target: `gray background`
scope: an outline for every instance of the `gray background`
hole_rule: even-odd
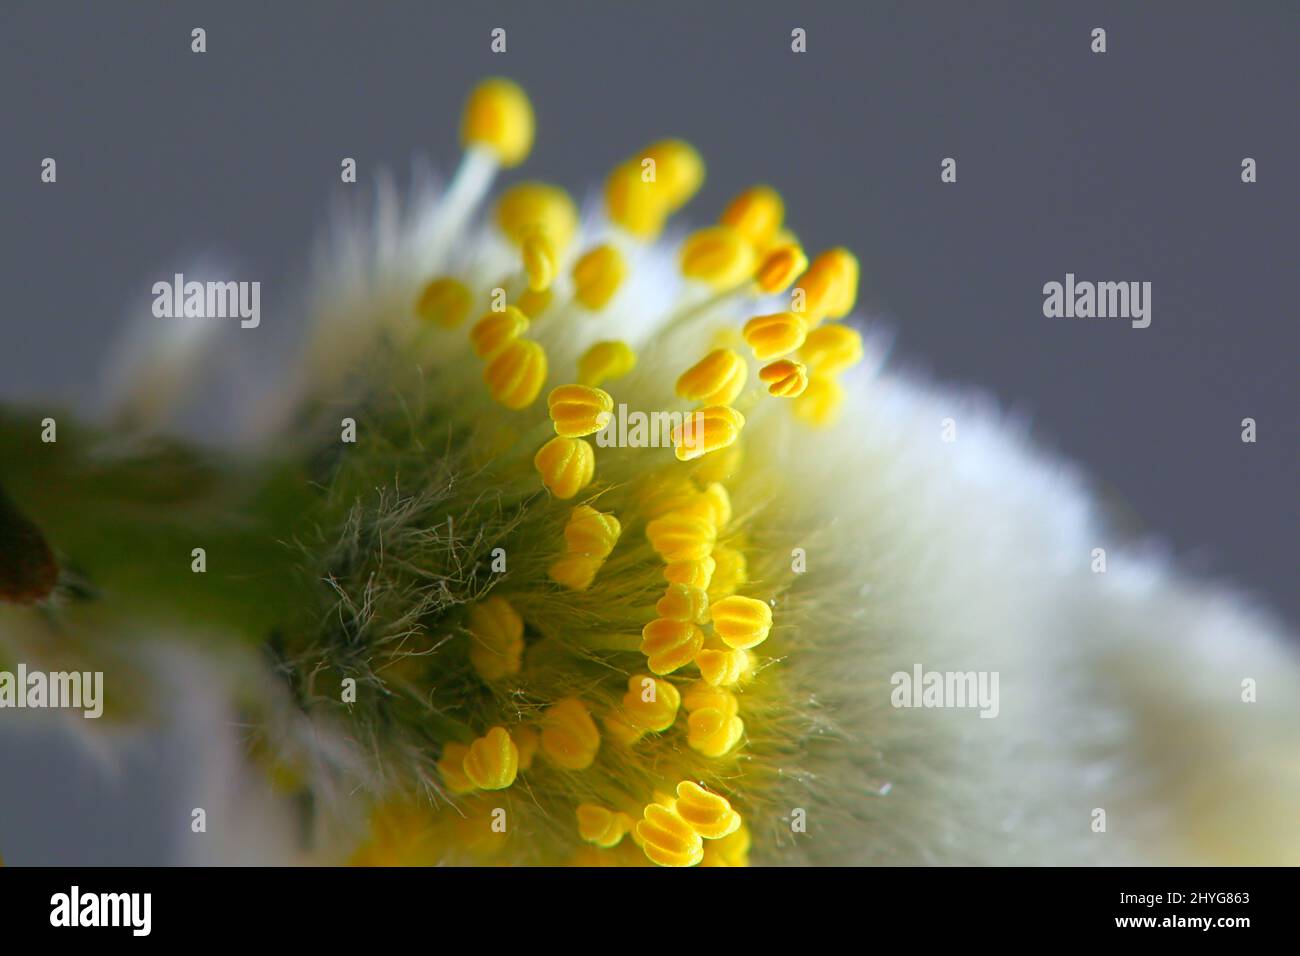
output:
[[[238,277],[263,281],[263,335],[276,336],[275,297],[289,292],[335,192],[365,188],[384,165],[402,174],[420,154],[447,170],[457,161],[456,123],[466,90],[479,76],[504,72],[527,86],[539,113],[539,141],[525,172],[580,190],[652,137],[683,135],[703,150],[712,174],[691,215],[710,219],[737,188],[767,180],[785,193],[792,225],[810,248],[847,244],[864,262],[864,303],[897,327],[899,360],[943,379],[986,389],[1029,419],[1044,442],[1079,463],[1144,527],[1161,533],[1187,567],[1243,584],[1294,622],[1298,616],[1296,309],[1297,8],[1285,3],[1001,4],[660,3],[533,3],[450,9],[415,3],[210,4],[157,3],[7,4],[0,12],[0,207],[3,211],[0,399],[85,401],[129,306],[147,307],[151,283],[213,252],[240,263]],[[151,862],[163,857],[176,821],[139,793],[168,789],[162,778],[125,787],[52,752],[52,737],[10,743],[9,763],[29,767],[41,783],[9,792],[1,819],[61,819],[62,841],[26,826],[5,833],[9,862]],[[1120,321],[1044,319],[1041,286],[1072,271],[1082,279],[1152,281],[1153,326],[1140,332]],[[338,184],[340,157],[358,158],[361,186]],[[510,52],[494,57],[487,44],[491,27],[506,27]],[[58,159],[58,185],[38,182],[42,157]],[[940,184],[939,161],[958,158],[958,184]],[[1106,27],[1110,52],[1090,54],[1089,31]],[[789,52],[791,27],[808,30],[808,54]],[[1241,157],[1258,160],[1260,182],[1240,183]],[[208,29],[208,53],[190,53],[191,27]],[[1242,445],[1239,421],[1258,420],[1259,443]],[[147,747],[160,760],[175,743]],[[147,759],[136,770],[167,774]]]

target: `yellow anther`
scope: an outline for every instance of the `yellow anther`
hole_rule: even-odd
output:
[[[557,387],[550,392],[547,399],[549,413],[557,434],[563,437],[575,438],[590,435],[602,429],[608,423],[613,407],[612,396],[600,389],[578,384],[570,384]]]
[[[456,327],[462,323],[469,313],[472,304],[470,291],[464,284],[453,278],[443,277],[434,279],[425,285],[416,303],[416,311],[420,318],[446,328]]]
[[[715,561],[715,571],[708,589],[711,603],[733,595],[748,582],[747,563],[742,551],[723,545],[714,548],[712,555]]]
[[[506,306],[504,311],[487,313],[475,323],[470,333],[471,344],[476,355],[480,358],[489,360],[494,357],[529,328],[529,319],[520,309],[513,306]]]
[[[621,534],[621,524],[613,514],[602,513],[587,505],[582,505],[573,509],[564,531],[567,551],[571,554],[578,554],[604,558],[612,551]]]
[[[803,319],[794,312],[782,312],[753,318],[744,325],[743,334],[756,359],[765,362],[786,354],[800,347],[805,341],[807,329]]]
[[[690,713],[707,709],[715,710],[727,717],[738,716],[739,703],[734,694],[724,688],[711,685],[704,681],[698,681],[690,686],[682,698],[682,706]]]
[[[576,807],[576,812],[579,834],[584,841],[606,848],[616,846],[635,823],[627,814],[607,809],[596,804],[584,803]]]
[[[549,566],[549,576],[558,583],[573,590],[583,591],[589,586],[621,534],[621,525],[612,514],[603,514],[583,504],[573,510],[564,532],[567,553]]]
[[[613,244],[603,244],[593,248],[581,256],[573,266],[574,296],[582,305],[591,310],[598,311],[608,304],[625,279],[627,267],[622,253]]]
[[[716,349],[682,374],[676,382],[676,394],[685,400],[699,402],[709,405],[726,405],[733,401],[742,391],[747,378],[748,370],[745,360],[732,349]]]
[[[550,304],[553,298],[554,288],[539,291],[526,288],[517,298],[518,307],[525,315],[535,318],[543,314]]]
[[[631,371],[636,365],[636,353],[624,342],[615,340],[598,342],[587,349],[578,361],[579,380],[582,385],[597,386],[607,380],[619,378]]]
[[[808,383],[807,369],[802,363],[787,359],[781,359],[764,366],[759,373],[759,378],[768,385],[768,392],[775,397],[790,398],[798,397],[806,390]]]
[[[521,725],[513,728],[510,732],[518,750],[518,770],[527,771],[531,766],[540,743],[538,732],[528,726]]]
[[[670,563],[665,566],[663,573],[665,580],[673,584],[678,584],[692,588],[708,589],[716,567],[716,563],[712,557],[708,556],[697,560],[687,560]]]
[[[644,731],[634,726],[619,713],[607,713],[601,718],[607,738],[622,746],[628,747],[633,745],[644,736]]]
[[[600,746],[599,732],[585,705],[576,698],[566,698],[544,711],[541,740],[542,748],[552,762],[565,769],[572,770],[582,770],[591,765]]]
[[[445,788],[453,794],[459,795],[469,793],[476,789],[475,785],[463,768],[464,761],[471,748],[459,743],[449,743],[444,746],[441,758],[436,765]]]
[[[715,491],[698,492],[671,510],[677,513],[691,515],[707,519],[720,531],[731,518],[730,500],[724,488],[715,482],[710,487],[717,487]]]
[[[828,427],[836,422],[845,397],[843,386],[834,378],[815,373],[810,379],[808,386],[804,393],[795,400],[793,410],[798,417],[809,425],[819,428]]]
[[[651,480],[646,482],[638,492],[638,501],[647,519],[657,518],[670,512],[685,509],[694,503],[699,493],[695,484],[685,475],[677,474],[657,475]]]
[[[562,254],[572,240],[578,225],[577,209],[569,195],[559,187],[544,183],[526,182],[515,185],[501,195],[496,208],[496,221],[503,233],[521,248],[529,238],[541,234],[549,240],[558,254]]]
[[[673,808],[656,803],[645,806],[643,819],[636,824],[635,830],[646,856],[660,866],[687,867],[699,864],[704,856],[702,837]]]
[[[741,827],[742,820],[726,798],[703,788],[691,781],[681,781],[676,788],[677,798],[675,808],[678,814],[702,837],[709,840],[720,839],[733,833]]]
[[[625,721],[640,732],[661,732],[668,729],[674,722],[681,703],[680,694],[671,683],[638,673],[628,679],[628,689],[622,699]]]
[[[609,219],[633,235],[644,240],[652,240],[659,234],[671,209],[664,200],[662,190],[657,180],[646,181],[644,169],[639,160],[630,160],[615,167],[606,180],[605,197]]]
[[[763,248],[770,242],[782,225],[784,214],[784,202],[775,190],[767,186],[755,186],[742,192],[728,206],[720,218],[720,223],[734,228],[755,247]]]
[[[701,516],[677,512],[670,512],[649,522],[646,527],[646,534],[650,544],[666,563],[685,561],[699,561],[709,556],[716,541],[717,530],[712,521]]]
[[[809,333],[799,353],[810,369],[819,375],[837,375],[860,361],[863,355],[862,337],[856,329],[844,324],[830,324],[818,327]]]
[[[524,648],[523,633],[524,623],[510,603],[502,597],[493,596],[470,607],[468,625],[471,636],[469,655],[472,666],[483,679],[491,681],[519,672]]]
[[[503,727],[494,727],[484,736],[474,741],[464,759],[463,766],[464,773],[477,788],[485,790],[499,790],[509,788],[516,779],[519,762],[519,750],[508,733]]]
[[[722,599],[710,607],[710,615],[715,633],[732,649],[748,649],[758,645],[767,639],[772,623],[772,612],[769,604],[756,599],[733,595]]]
[[[692,472],[693,476],[703,482],[726,481],[734,478],[739,475],[744,459],[742,443],[738,441],[728,447],[698,461]]]
[[[692,623],[659,618],[643,627],[640,649],[647,657],[647,664],[652,672],[662,676],[673,672],[691,662],[703,646],[704,635],[700,628]]]
[[[544,292],[550,289],[556,275],[558,264],[558,254],[554,244],[545,233],[538,231],[527,236],[523,241],[521,248],[522,260],[528,283],[529,290],[535,292]]]
[[[661,199],[671,211],[675,211],[690,201],[702,185],[705,177],[704,163],[697,150],[689,144],[680,140],[670,139],[656,142],[635,159],[638,169],[644,169],[643,161],[647,159],[653,160],[656,180],[660,187]]]
[[[737,716],[729,716],[723,711],[713,708],[702,708],[690,713],[688,719],[688,731],[687,742],[692,748],[708,757],[721,757],[730,751],[739,743],[744,733],[744,722]]]
[[[777,294],[788,288],[808,267],[808,261],[801,247],[794,243],[787,243],[775,247],[765,255],[755,275],[755,280],[760,290],[767,294]]]
[[[605,196],[609,218],[635,236],[644,239],[653,239],[660,232],[667,217],[687,202],[699,188],[704,179],[704,165],[697,152],[690,145],[678,140],[666,140],[655,144],[615,168],[606,181]]]
[[[544,485],[558,498],[565,500],[570,499],[590,483],[594,476],[594,452],[590,444],[581,439],[574,438],[556,437],[547,442],[535,455],[534,464],[542,479]]]
[[[790,245],[801,245],[800,241],[795,233],[787,228],[784,227],[777,230],[769,242],[762,251],[765,254],[774,250],[779,246]]]
[[[680,255],[681,272],[685,277],[703,282],[718,291],[733,288],[752,276],[756,266],[754,249],[738,231],[728,226],[714,226],[699,230],[688,237],[683,245]]]
[[[517,84],[503,78],[492,78],[482,82],[472,91],[467,101],[462,119],[461,134],[462,144],[467,147],[476,146],[490,150],[502,166],[509,167],[517,165],[527,157],[532,147],[534,136],[534,116],[528,97]]]
[[[747,867],[749,863],[748,856],[751,844],[751,838],[748,828],[742,823],[735,832],[726,837],[706,843],[704,847],[704,858],[700,866],[711,867]]]
[[[696,410],[685,417],[683,424],[673,430],[672,437],[676,457],[682,461],[689,461],[732,444],[738,438],[745,421],[741,413],[726,405],[712,405]]]
[[[814,259],[795,287],[795,296],[802,290],[802,310],[795,309],[803,314],[810,328],[816,325],[825,317],[840,318],[851,311],[856,301],[860,270],[858,260],[845,249],[837,247],[822,253]]]
[[[488,363],[484,370],[483,377],[494,400],[508,408],[515,410],[523,409],[534,401],[545,380],[547,372],[547,360],[545,352],[539,344],[530,340],[514,339],[503,346]]]
[[[656,612],[660,617],[678,621],[686,621],[702,623],[707,619],[708,598],[705,590],[680,584],[670,584],[656,605]]]
[[[730,686],[738,683],[751,666],[750,656],[746,650],[724,650],[706,649],[700,651],[695,661],[704,679],[708,684],[718,686]]]
[[[562,586],[575,591],[585,591],[591,584],[603,564],[603,558],[574,554],[560,556],[548,566],[548,574],[551,579]]]

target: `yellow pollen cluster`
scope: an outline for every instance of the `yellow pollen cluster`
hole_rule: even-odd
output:
[[[637,239],[648,240],[657,237],[668,217],[691,199],[703,183],[704,165],[698,153],[688,144],[678,140],[665,140],[655,144],[615,168],[606,180],[605,197],[609,218]]]
[[[535,292],[543,292],[549,288],[558,270],[560,258],[570,244],[577,230],[578,218],[576,206],[565,191],[550,184],[527,182],[510,187],[499,199],[496,211],[497,224],[506,237],[519,247],[529,289]]]
[[[838,375],[860,361],[863,355],[863,345],[860,333],[851,327],[839,324],[829,324],[818,328],[809,333],[800,351],[800,356],[810,369],[819,374]]]
[[[767,186],[755,186],[742,192],[728,206],[719,219],[720,223],[734,229],[756,250],[766,249],[782,227],[784,216],[784,201],[775,190]]]
[[[453,794],[461,795],[469,793],[476,789],[475,784],[464,771],[464,762],[470,751],[470,747],[457,743],[449,743],[444,746],[442,755],[437,766],[444,787]]]
[[[497,726],[490,729],[488,733],[468,746],[458,743],[450,743],[445,746],[437,767],[445,789],[453,794],[462,795],[478,790],[500,790],[508,788],[514,783],[519,769],[528,765],[521,759],[521,751],[505,728]],[[531,763],[531,751],[527,759]]]
[[[860,333],[850,327],[840,324],[827,324],[810,331],[799,353],[809,370],[808,387],[795,403],[794,410],[797,416],[814,427],[825,427],[835,421],[844,398],[844,390],[839,380],[840,375],[863,358],[863,345]]]
[[[526,315],[516,306],[507,306],[502,312],[488,312],[471,328],[470,339],[473,350],[478,357],[489,361],[497,356],[503,349],[521,336],[529,328],[529,321]]]
[[[466,777],[480,790],[498,790],[507,788],[513,784],[516,778],[519,762],[519,750],[503,727],[494,727],[487,734],[472,743],[463,761],[462,768]]]
[[[527,96],[519,86],[509,80],[494,78],[485,81],[473,90],[466,104],[462,120],[461,141],[466,148],[481,148],[489,151],[500,165],[508,167],[517,165],[526,159],[531,150],[534,137],[534,117],[532,107]]]
[[[554,496],[563,500],[570,499],[590,483],[594,476],[594,452],[590,444],[582,439],[557,436],[542,446],[533,460],[544,484]]]
[[[822,253],[815,258],[794,289],[792,310],[801,314],[810,329],[816,326],[825,318],[839,319],[848,314],[856,302],[860,270],[858,260],[847,250],[837,247]]]
[[[711,581],[716,567],[716,561],[711,555],[697,560],[686,560],[669,563],[665,566],[663,574],[665,579],[672,584],[679,584],[692,588],[708,590]]]
[[[672,436],[676,457],[683,461],[690,461],[719,449],[728,447],[736,441],[745,423],[744,415],[728,405],[711,405],[699,409],[688,415],[682,425],[674,428]]]
[[[764,294],[772,295],[777,294],[790,287],[796,278],[805,271],[808,265],[808,260],[801,246],[796,243],[788,243],[773,248],[763,259],[755,276],[755,283]]]
[[[735,400],[744,388],[748,373],[748,368],[743,358],[730,349],[715,349],[677,378],[676,392],[681,398],[709,405],[726,405]]]
[[[753,318],[744,325],[743,334],[746,342],[751,348],[756,359],[765,362],[787,354],[800,347],[805,341],[807,329],[801,316],[793,312],[782,312]]]
[[[646,656],[650,670],[659,675],[669,674],[692,662],[704,645],[704,632],[693,623],[665,618],[657,618],[643,627],[640,649]]]
[[[595,247],[582,255],[573,266],[574,298],[589,310],[598,311],[604,308],[618,291],[627,273],[626,261],[617,247],[609,242]]]
[[[734,594],[748,582],[747,563],[743,552],[731,547],[721,545],[714,549],[712,556],[715,564],[714,571],[708,590],[710,600],[714,602]]]
[[[586,706],[578,698],[567,698],[550,707],[544,714],[541,741],[542,750],[553,763],[566,770],[583,770],[591,765],[600,746],[599,732]]]
[[[802,363],[785,359],[781,359],[771,363],[760,370],[759,377],[767,385],[770,394],[777,397],[792,398],[802,395],[808,385],[807,367]]]
[[[739,832],[743,825],[740,817],[725,798],[709,791],[690,781],[683,781],[677,785],[677,799],[665,796],[645,807],[642,820],[636,823],[634,832],[647,857],[660,866],[683,867],[694,866],[704,861],[706,856],[704,841],[721,840]],[[736,861],[728,865],[743,865],[747,847],[730,846],[724,854],[724,859]]]
[[[441,277],[432,280],[425,285],[416,303],[416,313],[423,319],[445,328],[452,328],[461,324],[468,315],[472,305],[470,290],[455,278]]]
[[[583,591],[589,587],[621,534],[621,525],[614,515],[601,513],[586,504],[574,509],[564,531],[566,553],[551,564],[547,572],[553,581],[572,590]]]
[[[702,229],[689,236],[680,253],[681,272],[685,277],[702,282],[719,291],[737,289],[752,278],[758,293],[774,294],[787,288],[808,264],[798,240],[783,230],[784,202],[776,191],[766,186],[755,186],[738,195],[723,212],[717,225]]]
[[[524,645],[523,638],[523,621],[510,603],[502,597],[492,596],[470,608],[468,629],[472,639],[469,653],[470,663],[483,680],[493,681],[519,672]]]
[[[629,745],[646,733],[658,733],[666,730],[674,724],[681,702],[680,693],[670,682],[637,673],[629,678],[627,691],[622,700],[621,720],[627,729],[622,743]]]
[[[739,231],[729,226],[721,225],[698,230],[686,239],[680,255],[681,270],[684,276],[704,283],[718,290],[733,288],[753,275],[756,263],[753,247]]]
[[[749,654],[743,649],[728,650],[716,649],[704,649],[697,654],[696,663],[705,681],[712,686],[730,686],[739,682],[751,668],[751,660]]]
[[[581,384],[595,387],[608,380],[619,378],[629,373],[636,365],[636,354],[625,342],[614,340],[597,342],[587,349],[578,361],[579,380]]]
[[[601,389],[579,384],[559,386],[548,395],[548,409],[557,435],[573,438],[591,435],[605,427],[612,413],[613,403],[611,396]]]
[[[548,409],[557,437],[543,446],[535,456],[534,463],[545,485],[553,494],[562,499],[570,499],[594,479],[594,449],[582,438],[604,429],[612,413],[613,401],[610,395],[601,389],[581,384],[571,384],[555,388],[548,397]]]
[[[843,318],[855,305],[860,274],[857,259],[834,247],[811,260],[786,226],[783,198],[767,185],[745,189],[727,205],[717,222],[689,234],[678,252],[678,268],[689,284],[664,327],[672,337],[629,333],[649,369],[677,333],[737,304],[742,317],[761,309],[764,298],[789,293],[789,310],[753,317],[702,337],[683,357],[703,356],[674,380],[632,374],[639,360],[629,341],[595,338],[581,328],[550,336],[565,322],[621,321],[642,283],[628,283],[630,264],[642,261],[642,244],[659,237],[668,219],[698,193],[705,164],[689,143],[663,139],[614,167],[603,191],[610,224],[581,234],[577,207],[563,188],[538,182],[520,182],[499,193],[491,219],[509,244],[511,272],[493,289],[493,311],[482,314],[467,335],[493,402],[517,412],[532,406],[548,381],[546,342],[558,369],[577,361],[570,383],[550,388],[546,402],[549,423],[535,410],[502,428],[511,434],[499,447],[493,439],[491,457],[517,442],[543,442],[531,460],[545,490],[568,502],[596,480],[594,438],[611,421],[616,399],[600,386],[624,378],[629,395],[649,381],[692,406],[670,436],[675,459],[649,465],[649,481],[628,467],[616,451],[601,459],[611,478],[568,507],[562,546],[542,557],[550,584],[523,595],[517,605],[530,616],[526,662],[525,621],[507,598],[493,594],[467,607],[468,661],[492,703],[442,747],[436,769],[445,792],[481,813],[487,792],[509,789],[540,755],[535,779],[525,776],[530,799],[558,769],[575,775],[563,788],[565,813],[574,812],[581,863],[747,866],[751,835],[731,801],[710,787],[741,779],[739,747],[758,757],[769,723],[756,724],[748,742],[741,704],[753,722],[769,702],[762,646],[772,633],[774,604],[742,593],[750,585],[745,527],[752,511],[733,512],[731,480],[743,475],[740,437],[753,404],[767,396],[791,400],[778,411],[818,427],[832,422],[844,395],[840,376],[863,357],[862,337],[853,327],[825,320]],[[459,198],[462,224],[484,203],[495,167],[513,166],[526,159],[534,139],[533,110],[522,90],[507,80],[488,80],[473,91],[463,115],[462,138],[470,174]],[[501,272],[469,278],[437,275],[420,287],[414,316],[436,329],[460,327],[482,307],[484,287]],[[467,847],[489,848],[480,819],[468,811],[456,830]],[[632,760],[656,777],[596,781]],[[654,566],[651,549],[662,564],[663,592],[629,575]],[[635,530],[644,522],[645,544],[635,542],[615,555],[626,522]],[[563,670],[562,689],[538,693],[536,675]],[[590,655],[576,664],[562,655],[592,631]],[[531,478],[528,523],[548,503]],[[511,555],[510,589],[529,574]],[[619,686],[591,674],[618,674]],[[624,518],[595,508],[606,501]],[[558,524],[564,511],[541,511]],[[594,628],[606,602],[612,613]],[[509,289],[509,306],[494,297]],[[549,307],[560,317],[537,319]]]
[[[742,650],[753,648],[767,639],[772,623],[772,613],[769,605],[753,598],[732,595],[718,601],[711,606],[710,613],[715,632],[730,648]]]
[[[547,369],[546,354],[539,344],[530,340],[511,338],[501,345],[485,367],[483,377],[493,398],[508,409],[519,410],[527,407],[535,400],[545,380]]]
[[[601,847],[608,848],[617,845],[634,824],[632,818],[625,813],[610,810],[594,804],[580,804],[576,810],[579,833],[583,840]]]
[[[696,588],[681,584],[670,584],[664,595],[656,604],[656,613],[662,618],[666,618],[676,621],[686,621],[702,623],[707,619],[708,601],[707,593],[704,589]]]

